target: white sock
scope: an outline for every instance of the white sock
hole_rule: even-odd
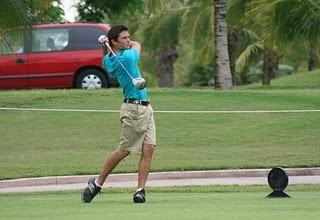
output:
[[[103,187],[98,183],[98,179],[95,179],[95,185],[101,188]]]
[[[144,188],[139,188],[135,191],[137,192],[142,190]]]

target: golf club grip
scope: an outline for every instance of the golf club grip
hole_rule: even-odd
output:
[[[111,48],[108,42],[103,43],[106,45],[108,49],[113,55],[113,56],[117,56],[116,55],[112,49]]]

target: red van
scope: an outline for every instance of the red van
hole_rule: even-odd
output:
[[[89,89],[106,88],[117,84],[114,80],[110,79],[101,66],[102,62],[102,52],[101,45],[96,41],[101,34],[106,34],[109,29],[109,25],[92,23],[65,23],[63,24],[50,24],[36,25],[30,30],[21,31],[15,44],[12,47],[0,40],[0,89],[15,89],[38,88],[78,88]]]

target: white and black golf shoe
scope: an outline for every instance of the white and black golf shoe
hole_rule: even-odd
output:
[[[82,202],[86,203],[90,203],[95,196],[100,192],[101,188],[95,184],[95,178],[90,178],[88,182],[88,185],[83,192],[81,196],[81,198]]]
[[[144,203],[146,201],[146,197],[145,190],[142,188],[139,189],[134,193],[133,198],[134,203]]]

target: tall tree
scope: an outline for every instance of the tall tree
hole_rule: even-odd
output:
[[[306,42],[309,48],[309,53],[308,70],[311,71],[315,69],[318,61],[318,51],[320,48],[318,45],[320,42],[320,2],[312,0],[272,0],[271,2],[261,1],[261,7],[267,4],[271,4],[274,12],[272,21],[276,36],[281,42],[288,42],[301,41]]]
[[[229,30],[228,29],[229,35],[228,39],[229,41],[229,50],[231,73],[232,71],[234,82],[238,84],[242,84],[251,83],[250,79],[249,72],[250,67],[258,64],[261,60],[263,49],[263,43],[259,36],[254,24],[255,23],[254,18],[246,15],[247,9],[249,4],[252,0],[229,0],[227,3],[227,19]]]
[[[142,13],[143,6],[144,0],[88,0],[82,0],[76,5],[79,15],[78,21],[93,22],[102,22],[106,18],[111,19],[115,18],[125,12],[126,12],[128,16],[131,16],[138,12]]]
[[[256,56],[259,52],[262,56],[263,65],[262,72],[262,85],[269,85],[271,80],[275,75],[277,69],[279,57],[277,53],[277,49],[275,43],[273,39],[274,37],[271,24],[270,23],[273,11],[270,9],[270,5],[265,5],[265,7],[260,7],[260,3],[265,0],[230,0],[229,7],[229,14],[232,16],[230,20],[237,21],[233,23],[239,26],[237,27],[250,29],[251,31],[255,32],[258,38],[250,44],[247,47],[240,55],[237,61],[238,65],[241,61],[241,66],[243,67],[245,63],[249,63],[249,59],[253,56]]]
[[[229,60],[228,45],[228,35],[226,19],[226,4],[227,0],[214,0],[214,4],[215,26],[215,38],[216,58],[215,58],[217,73],[217,82],[216,87],[225,90],[232,89],[232,79]]]
[[[0,30],[5,30],[14,28],[18,27],[31,25],[34,21],[40,21],[33,19],[37,16],[43,14],[47,14],[45,13],[49,8],[56,7],[51,4],[56,1],[58,7],[60,0],[44,0],[40,1],[26,0],[6,0],[1,2],[0,13]]]
[[[142,33],[143,43],[147,51],[154,56],[157,61],[156,75],[157,77],[158,86],[163,87],[172,87],[174,84],[174,64],[178,56],[177,50],[177,46],[179,38],[179,27],[181,23],[181,12],[177,11],[172,11],[166,14],[166,17],[163,18],[157,17],[148,22],[148,23],[143,29]]]
[[[156,36],[166,39],[163,35],[168,35],[176,39],[176,35],[178,39],[176,46],[183,53],[179,54],[184,58],[179,59],[179,65],[174,65],[179,69],[185,72],[190,71],[196,71],[192,68],[195,66],[197,70],[200,64],[206,67],[213,64],[215,61],[219,60],[219,66],[222,66],[225,61],[230,62],[226,59],[220,59],[221,55],[228,55],[227,44],[218,44],[226,46],[219,52],[224,52],[221,54],[217,53],[219,59],[214,59],[213,54],[215,47],[214,41],[215,37],[214,26],[214,5],[212,0],[193,1],[161,1],[151,0],[154,9],[156,4],[161,2],[162,5],[167,2],[170,7],[165,9],[160,9],[160,16],[158,15],[159,20],[165,20],[167,15],[175,9],[173,2],[179,7],[175,10],[180,12],[179,20],[181,20],[176,28],[171,31],[166,31],[158,32]],[[220,70],[221,75],[215,74],[217,79],[223,76],[222,83],[216,80],[218,87],[222,89],[228,89],[232,88],[232,81],[229,67],[229,71]],[[229,73],[228,77],[224,76]],[[227,37],[223,39],[227,41]],[[228,62],[226,66],[230,66]],[[221,20],[218,20],[219,25]],[[148,35],[153,37],[153,34]],[[157,27],[155,24],[153,27]],[[191,54],[188,56],[185,54]]]
[[[187,66],[196,60],[202,62],[212,59],[206,65],[213,62],[212,56],[208,59],[213,53],[214,49],[213,32],[210,28],[214,27],[213,23],[213,0],[194,1],[190,0],[142,0],[145,5],[146,13],[142,13],[139,29],[135,36],[140,36],[143,40],[144,47],[143,54],[147,54],[148,58],[151,56],[155,58],[157,65],[157,70],[158,86],[173,86],[174,80],[174,66],[178,57],[178,49],[184,46],[180,45],[189,45],[192,50],[187,51],[191,56],[191,61],[182,65]],[[116,10],[111,10],[107,11],[106,8],[116,5],[110,3],[115,0],[106,1],[87,0],[82,0],[79,5],[83,8],[79,10],[83,20],[96,19],[91,21],[101,21],[101,17],[112,17],[116,16]],[[122,5],[122,11],[126,11],[128,6],[128,0],[116,2]],[[87,13],[84,17],[81,11]],[[139,0],[133,0],[139,3]],[[232,87],[231,77],[230,80]],[[208,35],[202,33],[208,33]]]
[[[304,44],[309,46],[308,70],[312,70],[316,67],[318,60],[318,54],[320,38],[320,30],[319,26],[320,18],[320,2],[312,0],[230,0],[229,5],[229,13],[241,28],[248,28],[255,32],[259,38],[244,50],[245,55],[241,55],[238,59],[237,64],[240,57],[243,62],[247,58],[258,55],[256,54],[261,52],[263,63],[263,75],[262,82],[267,85],[270,84],[270,79],[273,78],[277,70],[279,59],[284,56],[284,51],[289,51],[288,47],[291,47],[291,53],[302,54],[300,45]],[[302,55],[299,62],[305,59]]]
[[[170,87],[174,86],[174,65],[178,57],[177,46],[179,42],[181,24],[184,11],[181,8],[182,1],[176,1],[164,0],[160,1],[156,0],[146,0],[146,18],[141,28],[141,32],[139,34],[143,41],[144,49],[156,62],[156,68],[155,68],[157,80],[157,85],[160,87]]]
[[[65,15],[64,11],[62,7],[61,0],[54,0],[51,4],[49,3],[46,7],[39,10],[40,9],[36,6],[38,5],[30,5],[30,13],[32,16],[32,23],[61,23],[65,21],[63,17]]]

